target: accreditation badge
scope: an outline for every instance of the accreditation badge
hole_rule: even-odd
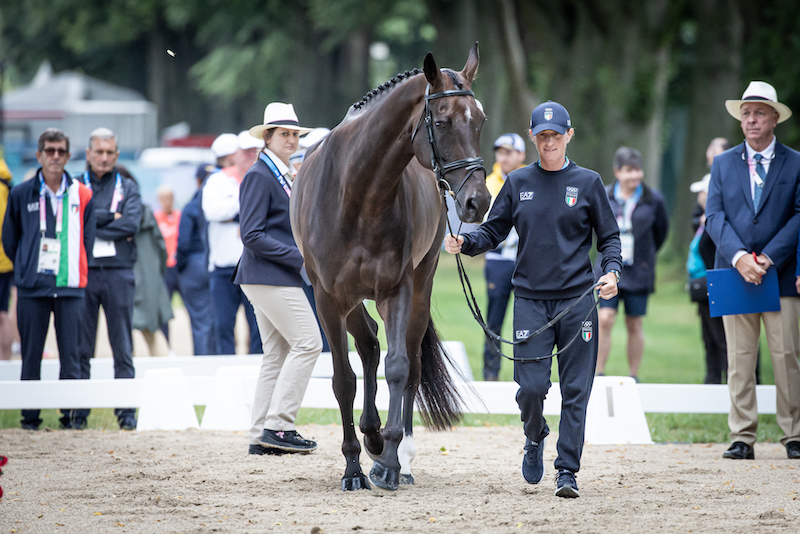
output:
[[[632,233],[628,232],[624,232],[620,234],[621,248],[621,253],[623,264],[629,266],[633,265],[634,261],[634,238]]]
[[[61,256],[61,243],[59,239],[42,237],[40,241],[39,259],[37,273],[58,276]]]
[[[112,257],[116,256],[116,250],[114,241],[111,241],[99,239],[95,239],[93,250],[93,257],[95,258]]]

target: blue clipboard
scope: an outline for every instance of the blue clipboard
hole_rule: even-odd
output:
[[[715,317],[731,315],[780,311],[780,300],[777,269],[772,266],[762,278],[762,283],[758,285],[746,282],[735,268],[723,269],[716,269],[707,271],[707,281],[709,300],[710,316]]]

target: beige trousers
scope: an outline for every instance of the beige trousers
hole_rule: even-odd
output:
[[[252,424],[249,434],[249,444],[259,444],[263,429],[278,430],[294,430],[294,422],[308,385],[314,366],[322,348],[319,326],[306,296],[302,288],[243,284],[241,288],[253,306],[263,346],[263,357],[253,403]]]
[[[797,324],[800,317],[800,299],[791,297],[780,297],[781,312],[724,316],[723,320],[728,350],[728,383],[731,402],[731,408],[728,419],[732,442],[741,441],[751,446],[756,442],[757,414],[755,372],[761,321],[763,321],[768,345],[773,364],[777,394],[776,410],[778,424],[785,434],[781,441],[784,445],[788,442],[800,440],[800,346],[800,329]]]

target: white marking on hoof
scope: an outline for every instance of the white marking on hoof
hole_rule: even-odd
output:
[[[411,475],[411,463],[414,459],[416,454],[416,448],[415,448],[413,435],[404,433],[404,436],[399,445],[397,452],[400,465],[400,475]]]

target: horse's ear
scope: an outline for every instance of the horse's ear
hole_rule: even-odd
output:
[[[424,64],[423,68],[426,79],[431,86],[433,93],[437,88],[437,84],[441,84],[441,73],[434,60],[432,53],[429,52],[424,59]]]
[[[467,85],[471,85],[477,72],[480,60],[479,57],[478,46],[478,42],[476,41],[471,48],[469,54],[467,61],[461,73],[462,77],[466,80]]]

